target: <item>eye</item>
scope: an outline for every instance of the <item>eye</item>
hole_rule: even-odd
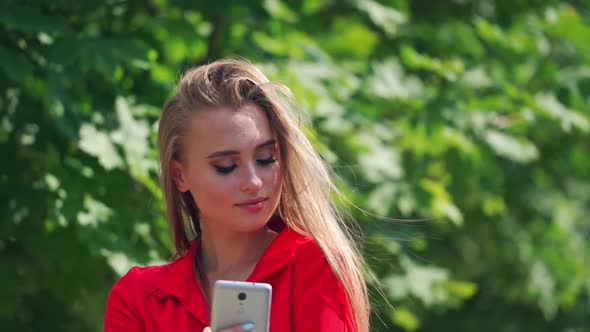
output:
[[[227,174],[231,173],[235,168],[236,170],[237,165],[234,164],[234,165],[227,167],[220,166],[214,165],[215,168],[218,173],[223,174]]]
[[[262,159],[258,159],[256,160],[259,164],[264,165],[268,165],[276,162],[276,160],[274,156],[269,157],[271,158]]]

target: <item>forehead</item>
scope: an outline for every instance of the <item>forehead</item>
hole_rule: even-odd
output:
[[[254,148],[257,145],[274,137],[267,116],[258,106],[252,105],[246,105],[238,109],[224,108],[217,108],[205,110],[198,112],[192,117],[189,129],[187,147],[190,151],[195,152],[208,153],[226,149],[237,150],[245,150]]]

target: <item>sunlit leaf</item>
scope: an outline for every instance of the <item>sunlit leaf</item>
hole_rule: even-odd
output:
[[[416,77],[405,74],[403,69],[399,62],[395,59],[389,59],[383,62],[375,64],[373,71],[373,76],[370,80],[369,94],[370,93],[383,98],[412,98],[419,97],[424,95],[424,87],[421,81]]]
[[[79,137],[80,135],[80,141],[79,143],[80,149],[89,154],[98,158],[100,164],[107,170],[111,170],[122,165],[122,161],[113,143],[107,134],[98,130],[92,124],[83,124],[80,128]]]
[[[84,205],[85,211],[79,212],[77,216],[78,222],[81,226],[87,226],[98,227],[100,222],[105,222],[112,216],[113,212],[112,210],[102,203],[88,195],[84,197]]]
[[[292,23],[296,22],[298,18],[296,13],[289,8],[283,1],[279,0],[265,0],[263,5],[266,10],[274,17],[283,20],[287,22]]]
[[[402,13],[394,8],[383,5],[376,1],[370,0],[355,0],[356,6],[361,10],[367,13],[373,22],[385,31],[389,36],[393,36],[397,31],[399,25],[404,24],[407,20],[406,16]]]
[[[392,313],[392,317],[393,321],[407,331],[412,331],[417,330],[420,326],[420,321],[418,317],[413,313],[405,308],[396,308]]]
[[[541,107],[548,112],[550,116],[561,121],[562,129],[568,132],[574,127],[585,132],[590,131],[590,121],[588,118],[577,112],[570,110],[557,100],[553,94],[537,94],[536,100],[540,107]]]
[[[534,144],[523,139],[518,139],[507,134],[493,130],[487,130],[484,135],[485,140],[497,154],[519,163],[526,163],[538,158],[539,153],[537,148]]]
[[[120,127],[109,135],[111,140],[122,147],[124,152],[124,157],[130,168],[131,174],[138,177],[147,177],[150,171],[155,171],[157,163],[151,158],[148,134],[150,133],[148,126],[145,122],[139,121],[134,118],[131,112],[131,105],[121,97],[117,97],[115,105],[116,111]]]

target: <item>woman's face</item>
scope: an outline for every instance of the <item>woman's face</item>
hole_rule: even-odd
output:
[[[222,228],[240,232],[250,232],[262,229],[277,207],[281,191],[282,174],[279,163],[278,144],[265,114],[258,106],[247,105],[237,110],[222,108],[198,112],[192,119],[187,136],[184,137],[184,157],[181,162],[173,161],[172,166],[173,177],[179,190],[183,192],[190,191],[199,209],[202,226],[212,229]]]

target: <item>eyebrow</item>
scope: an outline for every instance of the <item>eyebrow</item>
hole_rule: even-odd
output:
[[[224,151],[219,151],[212,153],[211,154],[207,156],[207,159],[231,155],[235,155],[240,153],[236,150],[222,150]],[[267,141],[256,146],[256,150],[260,149],[267,146],[276,144],[276,140],[275,139],[271,139]]]

